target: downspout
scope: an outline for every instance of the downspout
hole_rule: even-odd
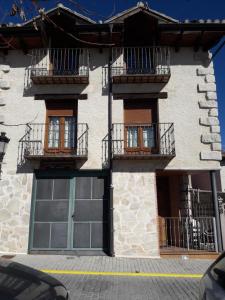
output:
[[[113,166],[112,157],[112,46],[109,46],[108,61],[108,155],[109,181],[109,223],[110,233],[109,248],[110,256],[114,257],[115,256],[114,249],[114,233],[113,206],[113,175],[112,170]],[[112,34],[113,24],[109,24],[110,40],[110,44],[112,40]]]
[[[220,219],[219,204],[217,196],[217,192],[216,177],[216,171],[212,170],[214,171],[210,171],[211,187],[212,191],[212,195],[214,207],[215,216],[216,230],[217,234],[218,252],[222,252],[223,248],[222,239],[221,224]]]

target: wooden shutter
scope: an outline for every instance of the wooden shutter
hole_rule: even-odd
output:
[[[124,103],[124,123],[127,124],[132,124],[136,123],[139,124],[143,124],[156,123],[157,121],[157,102],[153,100],[149,101],[150,100],[125,100]]]

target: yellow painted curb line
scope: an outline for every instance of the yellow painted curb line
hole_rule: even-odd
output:
[[[40,271],[50,274],[72,275],[86,275],[105,276],[118,276],[137,277],[163,277],[182,278],[201,278],[203,274],[187,274],[167,273],[148,273],[120,272],[103,272],[89,271],[85,271],[65,270],[57,270],[43,269]]]

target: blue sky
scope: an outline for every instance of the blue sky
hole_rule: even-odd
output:
[[[199,19],[225,19],[225,0],[152,0],[147,4],[152,8],[179,20],[190,19],[188,20]],[[60,2],[74,10],[78,10],[79,6],[84,10],[80,13],[84,13],[85,9],[89,14],[86,15],[97,20],[102,20],[104,16],[108,16],[112,13],[116,13],[132,6],[136,5],[137,1],[135,0],[91,0],[65,0],[61,1],[53,0],[45,0],[40,1],[41,5],[47,9],[53,7]],[[214,60],[215,72],[216,77],[219,107],[219,113],[223,147],[225,150],[225,70],[225,46],[216,57]],[[0,22],[20,22],[12,17],[7,16],[10,7],[14,1],[12,0],[0,0]],[[28,4],[27,9],[28,15],[32,16],[36,12]],[[32,0],[24,0],[24,3],[30,3]],[[212,49],[213,52],[216,49]]]

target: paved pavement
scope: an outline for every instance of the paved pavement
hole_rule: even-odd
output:
[[[176,259],[144,259],[122,258],[98,257],[89,257],[33,255],[16,255],[13,260],[35,268],[48,271],[53,276],[59,279],[66,286],[70,293],[72,300],[159,300],[173,300],[180,299],[185,300],[198,299],[198,293],[199,275],[204,273],[212,260],[202,260],[192,259],[188,260]],[[64,274],[69,272],[73,274]],[[63,274],[56,274],[58,272]]]

